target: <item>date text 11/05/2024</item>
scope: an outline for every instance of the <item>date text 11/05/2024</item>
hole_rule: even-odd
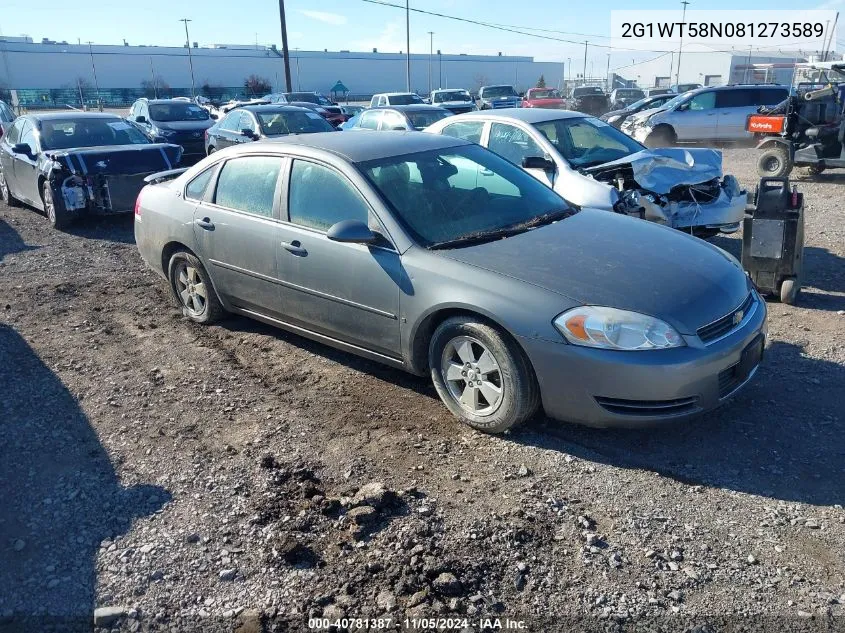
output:
[[[472,627],[484,630],[517,630],[527,631],[528,627],[525,621],[513,618],[495,617],[469,618],[406,618],[398,621],[388,617],[381,618],[344,618],[340,619],[322,618],[311,618],[308,622],[309,629],[316,630],[325,630],[334,629],[355,631],[372,630],[397,630],[397,624],[401,631],[444,631],[453,630],[460,631]]]

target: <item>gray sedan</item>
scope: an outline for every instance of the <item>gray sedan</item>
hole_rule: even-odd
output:
[[[765,341],[766,308],[737,262],[720,249],[682,233],[617,214],[576,208],[524,171],[488,150],[463,140],[430,134],[360,132],[353,135],[328,133],[246,144],[220,151],[177,176],[160,174],[140,194],[135,215],[136,244],[147,264],[167,280],[187,319],[208,324],[232,311],[419,375],[430,374],[441,399],[455,416],[477,429],[499,433],[530,417],[541,404],[550,417],[587,424],[637,426],[649,422],[681,419],[718,406],[750,380],[760,362]]]

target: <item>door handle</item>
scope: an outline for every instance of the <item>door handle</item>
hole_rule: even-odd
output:
[[[195,224],[205,230],[212,231],[215,229],[214,223],[207,217],[200,219],[195,219],[194,222]]]
[[[286,250],[291,253],[298,256],[307,256],[307,251],[301,244],[298,240],[295,240],[291,242],[281,242],[281,246]]]
[[[491,170],[485,169],[483,168],[479,170],[479,174],[483,176],[493,176],[494,172]]]

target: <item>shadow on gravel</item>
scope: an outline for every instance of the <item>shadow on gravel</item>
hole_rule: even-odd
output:
[[[835,363],[805,357],[800,346],[775,341],[768,349],[755,381],[724,407],[690,422],[638,430],[591,429],[540,418],[512,436],[515,441],[561,451],[589,460],[620,467],[650,470],[688,484],[698,484],[753,494],[785,501],[824,505],[845,504],[845,479],[842,475],[845,458],[845,416],[841,404],[841,385],[845,384],[845,368]]]
[[[0,219],[0,262],[8,255],[36,249],[39,247],[27,245],[20,236],[18,232],[4,220]]]
[[[131,213],[111,216],[94,216],[81,218],[65,230],[67,233],[88,239],[98,240],[126,244],[135,244],[134,233],[134,217]]]
[[[0,323],[0,417],[2,432],[0,447],[0,488],[3,500],[0,509],[0,631],[90,631],[95,600],[96,557],[101,541],[125,532],[135,518],[156,512],[171,496],[161,487],[146,485],[123,488],[106,452],[75,398],[14,329]]]

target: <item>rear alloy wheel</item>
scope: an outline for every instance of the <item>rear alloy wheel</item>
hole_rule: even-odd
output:
[[[5,201],[7,205],[11,207],[20,206],[19,201],[12,196],[5,178],[5,176],[2,170],[0,170],[0,197]]]
[[[445,405],[460,420],[481,431],[493,433],[501,433],[526,420],[538,409],[539,391],[529,362],[517,344],[491,326],[469,317],[453,317],[443,322],[434,332],[429,349],[429,363],[434,385]]]
[[[782,145],[775,145],[764,150],[759,157],[757,168],[759,176],[766,178],[782,178],[788,176],[793,167],[788,148]]]
[[[184,316],[195,322],[203,324],[210,324],[220,319],[224,311],[214,289],[202,264],[196,256],[186,251],[178,251],[171,257],[169,267],[169,277],[172,290],[181,307]]]
[[[52,188],[49,182],[45,181],[42,185],[42,200],[45,213],[51,226],[56,229],[60,230],[66,228],[70,223],[71,219],[66,211],[62,202],[54,199]]]

